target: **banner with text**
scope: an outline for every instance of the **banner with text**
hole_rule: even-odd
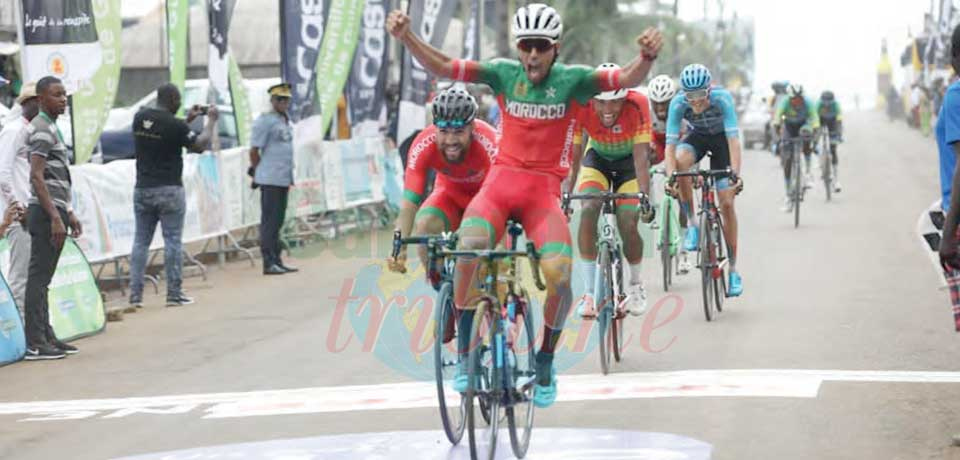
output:
[[[95,13],[92,0],[65,0],[55,1],[33,0],[19,0],[21,9],[18,21],[23,48],[21,54],[22,78],[24,82],[36,81],[43,77],[51,75],[61,79],[70,92],[75,91],[80,82],[91,78],[100,68],[102,59],[102,47],[99,39]]]
[[[93,9],[99,41],[101,60],[101,65],[92,77],[78,82],[78,88],[72,99],[73,106],[71,120],[73,124],[73,139],[76,164],[80,164],[88,162],[98,142],[110,111],[113,107],[118,88],[121,66],[121,0],[101,0],[93,3]]]
[[[290,84],[293,96],[289,110],[292,119],[296,121],[314,114],[315,76],[320,47],[324,34],[326,14],[329,10],[330,0],[280,0],[281,54],[281,80]]]
[[[389,39],[385,29],[385,22],[389,6],[387,0],[367,0],[364,10],[358,48],[355,53],[347,91],[347,95],[352,133],[352,137],[377,137],[382,136],[386,124],[387,110],[384,91],[388,76]]]
[[[401,77],[401,95],[399,107],[397,142],[400,143],[415,131],[426,126],[426,105],[429,95],[433,78],[408,51],[404,48]],[[451,21],[455,12],[458,0],[410,0],[408,11],[412,19],[411,30],[435,48],[442,48]]]
[[[360,22],[364,7],[364,0],[332,0],[318,60],[317,75],[323,78],[316,78],[317,97],[320,104],[321,128],[320,134],[325,136],[337,107],[337,102],[341,96],[349,74],[360,28]]]

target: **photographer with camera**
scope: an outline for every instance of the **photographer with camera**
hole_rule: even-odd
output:
[[[209,147],[218,119],[217,106],[194,106],[188,111],[186,121],[175,117],[181,105],[181,93],[175,85],[168,82],[157,89],[157,108],[147,107],[137,112],[133,123],[137,175],[134,196],[134,208],[136,224],[135,238],[130,260],[130,307],[142,307],[143,282],[149,248],[159,221],[164,240],[164,259],[167,287],[167,307],[192,304],[193,300],[185,295],[181,287],[182,277],[182,235],[186,204],[182,181],[183,159],[183,147],[194,153],[201,153]],[[206,115],[206,123],[200,135],[190,129],[189,124],[200,115]]]

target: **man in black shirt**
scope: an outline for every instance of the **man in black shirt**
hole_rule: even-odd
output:
[[[193,299],[186,296],[182,289],[182,235],[186,205],[182,177],[183,164],[182,149],[201,154],[209,145],[219,116],[215,106],[206,107],[194,106],[188,112],[186,121],[176,118],[181,102],[180,92],[175,85],[168,83],[157,89],[157,108],[146,107],[137,113],[133,123],[137,177],[134,195],[134,207],[136,224],[135,237],[131,258],[130,305],[136,307],[142,307],[143,284],[148,252],[158,222],[160,223],[164,241],[164,258],[167,287],[167,306],[179,306],[193,303]],[[208,116],[202,133],[198,135],[189,128],[188,123],[204,113]]]

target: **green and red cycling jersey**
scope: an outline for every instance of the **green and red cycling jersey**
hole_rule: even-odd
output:
[[[566,177],[572,162],[573,143],[579,113],[586,108],[592,97],[601,92],[619,89],[620,70],[608,70],[598,71],[589,67],[554,64],[546,80],[536,85],[530,82],[522,64],[517,60],[496,59],[483,62],[460,60],[454,62],[453,80],[486,84],[494,91],[502,114],[500,144],[494,165],[510,166],[554,175],[561,179]]]
[[[447,161],[437,142],[437,128],[433,124],[422,131],[415,139],[409,151],[406,171],[404,177],[404,198],[419,206],[423,202],[428,172],[433,168],[437,173],[434,189],[434,195],[446,190],[470,198],[479,190],[489,170],[496,152],[497,134],[494,128],[482,120],[475,120],[472,139],[462,161],[454,164]]]

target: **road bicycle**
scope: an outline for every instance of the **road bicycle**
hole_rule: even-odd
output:
[[[563,193],[562,206],[566,214],[572,200],[588,201],[595,200],[601,201],[601,213],[599,237],[597,243],[597,269],[594,281],[594,305],[598,313],[599,343],[601,370],[604,375],[609,373],[611,357],[619,363],[622,357],[623,335],[623,321],[626,314],[624,304],[627,299],[624,285],[622,248],[617,232],[616,201],[625,199],[640,200],[641,207],[649,207],[647,195],[642,193],[616,193],[607,191],[598,193],[576,194]]]
[[[727,294],[727,277],[728,259],[726,255],[727,248],[723,233],[722,219],[717,205],[716,190],[716,181],[726,178],[732,182],[736,182],[736,177],[731,168],[720,170],[705,170],[686,172],[674,172],[672,180],[681,177],[702,177],[700,206],[698,211],[700,235],[697,266],[701,270],[702,292],[705,316],[707,321],[713,321],[722,310],[724,300]]]

